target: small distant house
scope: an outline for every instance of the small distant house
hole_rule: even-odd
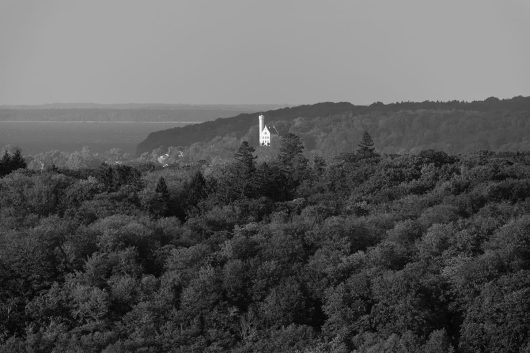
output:
[[[169,154],[167,153],[158,157],[157,160],[163,167],[167,167],[168,165],[167,160],[168,162],[169,156]]]

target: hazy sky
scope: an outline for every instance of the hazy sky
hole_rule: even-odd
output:
[[[322,101],[349,101],[360,104],[377,101],[479,99],[494,96],[530,95],[530,0],[524,0],[259,0],[83,0],[0,0],[0,104],[34,104],[58,102],[124,103],[131,102],[198,103],[312,103]]]

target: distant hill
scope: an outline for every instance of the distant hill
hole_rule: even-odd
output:
[[[306,151],[318,153],[327,157],[354,150],[364,129],[370,132],[379,151],[387,153],[406,153],[432,148],[454,153],[458,153],[484,149],[499,150],[530,150],[530,97],[519,97],[502,100],[492,97],[483,101],[463,102],[459,101],[441,102],[406,102],[387,104],[377,103],[367,106],[355,105],[346,102],[338,103],[323,103],[263,111],[268,124],[276,125],[280,133],[289,131],[302,136],[306,147]],[[171,146],[196,147],[194,151],[207,147],[209,156],[213,153],[231,154],[235,140],[245,139],[255,145],[257,138],[257,114],[244,113],[230,118],[222,118],[212,121],[154,132],[138,145],[137,153],[149,152],[157,148],[165,149]]]
[[[176,122],[202,122],[221,117],[228,117],[242,113],[247,113],[279,108],[285,105],[197,105],[175,104],[108,104],[75,103],[71,104],[53,104],[30,106],[0,106],[0,122],[4,121],[77,121],[118,122],[122,121],[145,122],[171,121]]]
[[[137,150],[138,153],[147,152],[159,147],[166,148],[170,146],[188,146],[197,142],[206,142],[217,137],[228,135],[233,135],[239,138],[246,134],[251,127],[257,124],[257,113],[244,113],[231,118],[221,118],[200,124],[190,125],[183,128],[175,128],[154,132],[149,135],[146,140],[139,144]],[[267,122],[291,121],[298,117],[323,117],[335,114],[352,111],[357,108],[350,103],[320,103],[312,105],[305,105],[289,108],[284,108],[273,110],[265,111]]]

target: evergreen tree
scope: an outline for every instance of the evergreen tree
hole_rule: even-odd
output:
[[[234,155],[235,163],[230,166],[227,170],[227,174],[224,180],[224,187],[226,195],[232,195],[228,198],[238,198],[247,197],[252,198],[256,192],[254,188],[256,173],[256,166],[255,161],[256,157],[253,155],[254,149],[245,140],[240,146],[238,150]]]
[[[280,163],[280,167],[285,179],[285,186],[288,191],[289,198],[294,196],[296,189],[307,176],[308,167],[307,169],[308,162],[307,158],[303,155],[304,146],[299,136],[291,133],[282,138],[279,155],[278,158]]]
[[[244,174],[249,174],[255,171],[256,167],[255,162],[256,157],[252,154],[255,152],[255,149],[249,145],[247,141],[243,141],[238,150],[235,154],[234,157],[241,168]]]
[[[200,200],[206,198],[208,194],[207,189],[207,185],[206,180],[201,172],[197,171],[192,177],[190,181],[187,185],[186,192],[187,190],[187,204],[190,206],[196,206]]]
[[[304,147],[300,137],[292,133],[288,133],[285,137],[282,138],[281,143],[279,155],[278,157],[281,164],[286,167],[292,167],[294,162],[297,158],[302,155]]]
[[[22,169],[28,167],[22,155],[20,150],[17,149],[14,154],[10,155],[6,150],[0,162],[0,176],[6,175],[18,169]]]
[[[235,161],[229,165],[225,167],[215,187],[218,197],[225,202],[231,202],[237,199],[246,197],[251,198],[255,196],[255,189],[256,167],[255,160],[256,158],[253,154],[254,148],[249,145],[247,141],[243,141],[234,156]]]
[[[165,196],[169,196],[169,194],[166,182],[164,178],[162,177],[160,177],[157,183],[157,185],[155,191],[157,193],[159,193]]]
[[[253,186],[259,196],[264,196],[276,201],[284,201],[289,199],[288,181],[286,176],[277,164],[270,165],[265,162],[258,166],[255,174]]]
[[[148,211],[156,217],[163,217],[167,215],[169,210],[169,206],[170,198],[168,189],[164,178],[160,177],[155,188],[155,192],[152,196],[148,201]]]
[[[364,131],[362,139],[360,144],[359,145],[358,154],[362,156],[369,156],[374,155],[375,148],[374,147],[374,143],[372,139],[372,138],[367,131]]]
[[[3,156],[0,161],[0,177],[2,177],[10,173],[11,158],[8,152],[6,151],[5,151]]]

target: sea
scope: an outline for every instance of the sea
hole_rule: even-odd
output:
[[[7,145],[15,146],[21,149],[24,154],[35,154],[55,150],[70,152],[78,150],[86,146],[95,152],[103,152],[113,148],[119,148],[125,152],[135,153],[137,145],[152,132],[186,125],[192,122],[143,122],[127,121],[113,122],[91,121],[74,122],[54,121],[0,121],[0,149]]]

